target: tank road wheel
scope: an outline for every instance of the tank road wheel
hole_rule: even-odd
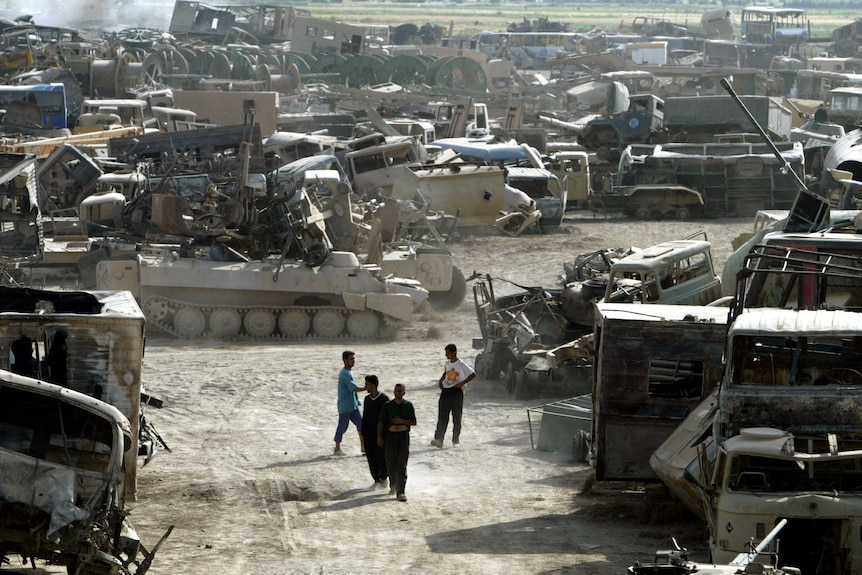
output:
[[[203,312],[195,308],[187,307],[183,307],[175,313],[173,320],[173,325],[174,329],[179,336],[184,338],[191,339],[198,337],[203,333],[206,325],[206,319]]]
[[[347,319],[347,330],[350,335],[357,338],[371,338],[377,335],[380,325],[380,320],[377,314],[372,311],[365,310],[363,311],[351,311]]]
[[[451,285],[447,291],[439,292],[430,292],[428,298],[432,308],[438,311],[447,311],[456,309],[464,302],[467,288],[465,277],[459,268],[453,266],[452,270]]]
[[[278,321],[278,326],[279,330],[284,337],[295,338],[305,337],[308,333],[311,323],[311,319],[309,315],[306,311],[296,309],[283,311],[280,315]]]
[[[154,296],[147,299],[144,303],[143,309],[146,319],[155,323],[160,323],[167,315],[169,311],[169,307],[167,301],[162,298]]]
[[[214,337],[221,338],[229,338],[237,335],[242,325],[242,320],[238,311],[231,309],[216,309],[210,315],[209,321],[210,327],[210,332]]]
[[[313,318],[312,323],[315,334],[321,337],[333,338],[341,335],[344,329],[345,321],[341,310],[333,309],[324,309],[317,312]]]
[[[247,334],[253,337],[261,338],[266,337],[272,334],[276,326],[276,320],[273,313],[264,309],[254,309],[247,312],[243,320],[243,325]]]

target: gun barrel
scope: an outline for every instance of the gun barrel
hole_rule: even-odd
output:
[[[540,115],[539,120],[549,125],[566,129],[571,131],[577,134],[582,134],[584,126],[582,125],[564,121],[558,119]]]

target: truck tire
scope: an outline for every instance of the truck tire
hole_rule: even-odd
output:
[[[487,369],[485,360],[484,353],[480,352],[476,357],[474,361],[474,371],[476,375],[477,379],[482,380],[487,379]]]
[[[577,430],[573,438],[572,453],[573,460],[576,462],[587,462],[589,453],[589,434],[583,430]]]
[[[643,207],[636,209],[635,215],[637,219],[645,220],[650,218],[650,210],[647,208]]]
[[[526,399],[530,399],[532,395],[530,376],[526,369],[516,369],[514,376],[514,381],[513,392],[515,399],[523,400]]]
[[[685,207],[681,207],[676,210],[676,218],[679,220],[686,220],[691,217],[691,213],[689,209]]]

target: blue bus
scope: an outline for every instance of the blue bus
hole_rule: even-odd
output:
[[[21,100],[36,104],[41,111],[43,127],[47,129],[54,129],[67,128],[67,108],[65,87],[64,83],[50,83],[48,84],[18,85],[0,85],[0,108],[6,109],[9,103],[16,100]]]

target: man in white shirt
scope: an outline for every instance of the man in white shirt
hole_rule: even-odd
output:
[[[430,444],[438,448],[442,447],[449,421],[449,417],[451,412],[453,427],[452,441],[453,445],[459,445],[464,395],[463,390],[464,386],[475,378],[475,373],[468,365],[457,357],[457,349],[455,344],[450,343],[444,348],[447,360],[444,367],[444,371],[438,382],[441,392],[438,403],[438,420],[434,439]]]

